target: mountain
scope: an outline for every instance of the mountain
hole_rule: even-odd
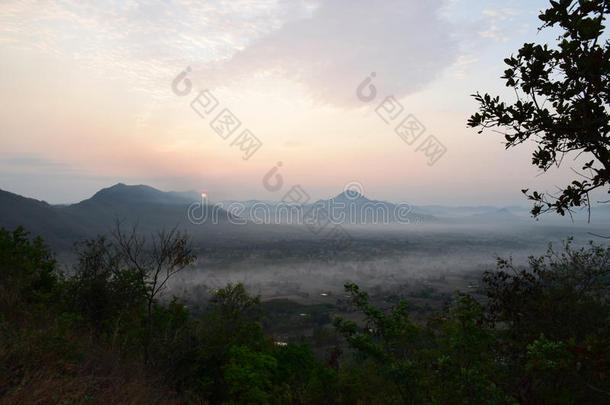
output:
[[[228,241],[235,242],[281,240],[288,238],[318,238],[311,230],[311,224],[331,221],[337,224],[357,225],[432,224],[447,226],[456,225],[498,225],[505,226],[530,221],[526,210],[482,206],[470,207],[412,206],[370,199],[355,191],[347,190],[329,199],[323,199],[307,204],[294,204],[256,200],[240,201],[224,201],[214,204],[203,201],[199,193],[193,191],[181,192],[166,192],[144,185],[128,185],[121,183],[99,190],[92,197],[75,204],[65,205],[51,205],[45,202],[0,190],[0,227],[11,229],[21,225],[33,234],[42,235],[50,245],[58,250],[71,249],[73,242],[113,232],[117,218],[127,226],[136,224],[142,233],[149,233],[177,226],[191,235],[194,242],[202,244],[224,244]],[[608,218],[609,205],[602,205],[594,210],[596,220]]]
[[[232,213],[257,224],[286,224],[297,225],[311,222],[317,215],[321,221],[330,219],[333,223],[353,225],[364,224],[386,224],[436,222],[435,216],[417,213],[407,204],[395,204],[388,202],[369,199],[354,190],[347,190],[330,199],[317,201],[309,204],[296,204],[255,200],[241,201],[223,201],[219,203],[223,208],[228,210]]]
[[[33,234],[41,234],[53,247],[64,248],[70,247],[74,241],[94,237],[98,234],[107,234],[113,230],[117,219],[128,225],[137,224],[139,231],[146,233],[176,226],[198,236],[220,232],[214,225],[228,225],[230,214],[218,206],[207,204],[191,205],[195,199],[195,192],[164,192],[145,185],[137,185],[131,186],[120,183],[99,191],[90,198],[72,205],[50,205],[45,202],[27,198],[0,189],[0,226],[11,229],[21,225]],[[204,219],[201,213],[197,209],[206,214]]]
[[[422,214],[415,211],[409,204],[403,203],[396,204],[384,201],[369,199],[360,193],[354,190],[346,190],[332,198],[327,200],[320,200],[311,205],[307,210],[323,208],[327,212],[330,219],[334,222],[356,225],[357,224],[372,224],[423,223],[429,223],[436,222],[438,219],[431,215]]]
[[[149,186],[143,185],[137,185],[129,186],[122,183],[115,184],[117,185],[102,189],[93,195],[89,200],[92,201],[111,204],[128,204],[147,203],[171,205],[187,205],[195,200],[189,199],[184,193],[170,192],[164,192]]]
[[[520,206],[514,205],[501,208],[490,206],[451,206],[429,205],[420,205],[413,208],[415,212],[427,214],[437,217],[440,222],[450,224],[500,224],[528,222],[530,223],[534,222],[531,215],[531,206]],[[588,210],[585,206],[573,209],[572,216],[568,215],[562,216],[550,214],[541,216],[534,221],[540,223],[552,225],[565,225],[575,223],[588,223],[589,219]],[[606,224],[610,222],[610,204],[601,204],[591,206],[591,223],[602,223]]]
[[[232,200],[219,201],[218,205],[232,214],[244,219],[255,224],[274,224],[295,225],[302,224],[302,219],[304,210],[302,205],[291,204],[282,202],[255,200],[240,201]]]
[[[63,213],[47,203],[46,202],[24,197],[4,190],[0,190],[0,226],[10,230],[14,229],[18,226],[22,226],[33,233],[41,236],[47,240],[64,240],[69,235],[78,235],[82,236],[78,229],[79,227],[69,218],[63,215]]]
[[[123,203],[127,203],[131,204],[138,203],[152,203],[170,205],[187,205],[201,200],[200,194],[195,191],[187,191],[181,192],[171,191],[165,192],[146,185],[126,185],[122,183],[115,184],[117,185],[102,189],[93,195],[90,199],[92,201],[104,202],[112,204]]]

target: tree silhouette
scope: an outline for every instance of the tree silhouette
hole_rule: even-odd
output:
[[[525,43],[518,53],[504,60],[508,67],[502,77],[506,82],[506,86],[515,89],[516,101],[512,104],[508,104],[497,97],[477,93],[472,96],[479,102],[479,112],[472,115],[468,121],[468,126],[479,129],[479,134],[488,128],[494,128],[505,136],[507,149],[523,143],[531,139],[538,145],[532,156],[532,163],[545,172],[554,166],[560,167],[566,154],[571,153],[587,157],[581,171],[575,171],[578,177],[561,189],[558,194],[523,191],[534,204],[531,213],[536,217],[542,213],[554,211],[562,215],[572,212],[573,207],[587,206],[590,210],[590,193],[597,189],[610,191],[610,42],[606,39],[604,22],[610,10],[610,0],[559,0],[550,2],[552,6],[538,16],[544,22],[539,30],[557,27],[562,31],[555,49],[546,44]]]

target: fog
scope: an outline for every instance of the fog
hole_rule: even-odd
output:
[[[482,272],[495,270],[497,258],[511,258],[516,265],[526,264],[528,256],[545,254],[550,242],[557,251],[572,236],[575,247],[597,239],[592,233],[604,233],[605,226],[565,225],[549,225],[538,223],[516,223],[518,224],[488,225],[441,224],[344,226],[349,239],[338,241],[313,234],[304,228],[279,236],[274,225],[267,228],[275,231],[273,241],[269,241],[263,228],[259,228],[259,238],[244,245],[237,240],[221,242],[195,242],[194,247],[198,256],[196,265],[173,278],[166,298],[174,295],[191,302],[202,302],[211,292],[229,283],[243,283],[251,293],[260,295],[263,300],[286,298],[304,303],[331,302],[342,295],[345,282],[354,282],[363,288],[381,294],[399,291],[414,291],[427,287],[449,295],[454,294],[457,290],[471,292],[476,289]]]

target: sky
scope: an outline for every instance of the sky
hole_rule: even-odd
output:
[[[465,126],[468,117],[478,109],[470,94],[478,91],[512,97],[501,79],[504,58],[517,51],[524,42],[553,42],[557,35],[538,31],[538,12],[547,7],[547,0],[381,0],[283,0],[51,1],[1,1],[0,10],[0,189],[55,203],[72,203],[88,198],[98,190],[116,183],[145,184],[164,190],[193,190],[205,192],[210,200],[280,200],[297,184],[313,199],[327,198],[354,184],[369,198],[415,204],[473,205],[528,205],[520,191],[524,188],[553,191],[572,177],[569,165],[542,175],[531,163],[532,144],[506,151],[501,136],[491,132],[481,135]]]

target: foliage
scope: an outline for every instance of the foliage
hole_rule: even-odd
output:
[[[511,375],[510,389],[516,392],[523,398],[547,398],[552,392],[577,393],[585,398],[604,398],[610,390],[610,382],[606,377],[610,370],[608,342],[610,338],[610,248],[591,244],[584,248],[574,249],[572,243],[569,239],[558,253],[551,246],[543,257],[530,257],[528,268],[518,268],[509,260],[499,260],[499,272],[487,272],[483,278],[488,297],[488,317],[499,328],[496,334],[500,352]],[[548,372],[556,360],[551,359],[560,351],[573,360],[555,369],[555,376]],[[543,380],[548,381],[552,378],[558,380],[544,393],[538,392],[541,382],[541,371],[545,371]],[[573,395],[574,402],[583,399]],[[541,359],[547,359],[552,363],[544,363]]]
[[[151,315],[153,303],[166,286],[170,278],[193,263],[196,259],[192,252],[188,236],[182,233],[175,227],[168,231],[162,230],[150,236],[150,240],[139,234],[135,225],[129,232],[123,230],[121,223],[117,221],[113,235],[115,243],[111,246],[115,249],[114,255],[123,260],[128,268],[137,272],[145,286],[145,292],[148,314]]]
[[[66,290],[67,308],[77,309],[88,321],[100,330],[104,330],[119,318],[126,316],[131,312],[136,311],[135,316],[139,316],[144,303],[144,296],[146,287],[144,281],[136,271],[123,267],[118,253],[110,243],[103,236],[97,239],[85,241],[76,244],[76,251],[78,260],[74,270],[74,275],[66,281]]]
[[[235,346],[230,349],[228,362],[223,368],[224,378],[227,382],[230,399],[229,404],[266,404],[271,402],[272,378],[277,366],[276,360],[271,356],[264,353],[251,351],[249,348],[242,346]]]
[[[0,309],[4,313],[9,313],[18,318],[21,304],[36,303],[56,292],[58,280],[58,276],[55,272],[56,261],[40,237],[30,239],[29,235],[21,226],[11,232],[0,227],[0,265],[3,269],[0,273]]]
[[[539,17],[543,23],[541,29],[550,29],[556,26],[561,32],[556,48],[532,43],[525,43],[517,54],[505,59],[507,67],[502,77],[506,82],[506,86],[514,89],[517,101],[512,104],[502,101],[499,96],[482,95],[478,93],[473,95],[479,105],[479,111],[471,116],[468,122],[469,127],[480,127],[479,133],[488,128],[500,128],[506,140],[506,149],[511,148],[530,140],[536,141],[537,147],[532,157],[532,163],[545,172],[553,166],[559,166],[567,153],[573,152],[585,155],[587,160],[581,169],[586,172],[562,189],[559,195],[551,195],[535,191],[529,194],[527,189],[523,191],[535,204],[532,210],[534,217],[549,210],[564,215],[574,207],[590,206],[589,192],[598,189],[610,191],[610,41],[604,39],[606,17],[610,11],[610,0],[559,0],[550,2],[552,6],[541,13]]]
[[[354,304],[366,315],[364,327],[360,332],[355,322],[337,318],[334,323],[344,334],[353,348],[375,362],[380,372],[388,377],[394,383],[401,402],[419,404],[515,403],[510,397],[502,392],[494,381],[498,376],[497,366],[493,361],[493,337],[489,329],[484,327],[483,307],[470,297],[460,296],[455,306],[433,321],[427,327],[414,325],[408,319],[406,303],[401,302],[386,315],[369,303],[367,294],[352,284],[346,284],[346,291],[351,292]],[[389,391],[388,402],[397,400]]]
[[[607,316],[610,311],[610,248],[598,246],[591,243],[587,248],[574,249],[571,241],[565,242],[562,252],[557,252],[550,245],[545,256],[539,257],[530,257],[528,268],[518,268],[509,260],[499,260],[498,265],[500,271],[484,273],[483,280],[489,300],[489,312],[494,322],[507,324],[513,339],[522,342],[530,342],[542,333],[549,337],[564,339],[572,337],[583,339],[592,326],[598,325],[600,333],[607,320]]]
[[[355,322],[338,317],[334,321],[335,327],[345,335],[350,345],[356,349],[362,354],[378,361],[381,365],[380,371],[385,374],[393,381],[400,396],[404,402],[419,400],[415,394],[418,390],[417,383],[420,379],[418,375],[418,369],[415,365],[420,339],[420,329],[409,321],[406,302],[402,301],[387,315],[369,303],[368,293],[360,290],[356,284],[345,284],[346,292],[350,293],[354,304],[365,316],[365,326],[360,329]]]
[[[356,284],[345,285],[357,312],[351,319],[335,318],[334,325],[346,343],[334,349],[330,360],[321,361],[308,344],[280,344],[264,334],[260,298],[249,295],[242,284],[230,284],[214,292],[201,316],[196,317],[176,298],[164,304],[155,299],[148,311],[151,285],[113,242],[102,238],[77,244],[77,262],[70,278],[59,273],[54,260],[40,239],[30,238],[22,228],[11,232],[1,229],[0,234],[0,286],[2,305],[0,316],[0,394],[13,402],[145,402],[288,404],[408,403],[425,404],[604,403],[610,394],[610,372],[609,249],[594,245],[576,249],[569,240],[560,252],[550,249],[544,257],[531,258],[528,266],[520,269],[509,260],[499,260],[499,270],[485,274],[483,283],[489,299],[482,303],[467,295],[457,295],[449,307],[423,320],[410,317],[408,304],[402,300],[390,309],[377,308]],[[342,351],[354,355],[341,357]]]

